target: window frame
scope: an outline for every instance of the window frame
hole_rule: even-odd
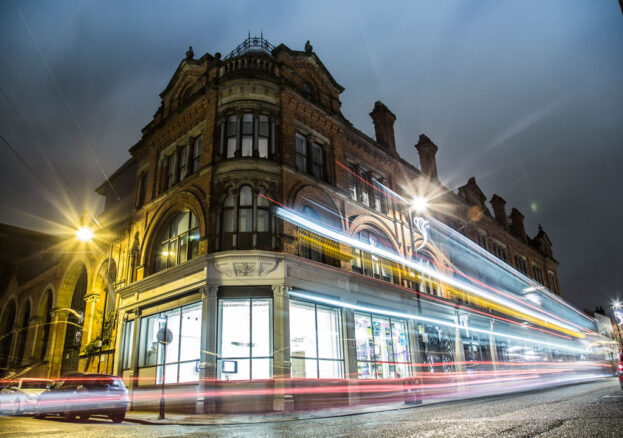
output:
[[[313,307],[314,311],[314,321],[315,325],[314,329],[315,339],[315,357],[309,357],[305,356],[301,357],[292,354],[293,347],[291,337],[289,346],[290,352],[290,361],[292,364],[292,359],[299,360],[315,360],[316,364],[316,377],[303,377],[306,379],[320,379],[320,361],[328,362],[341,363],[342,367],[342,377],[334,377],[343,379],[346,374],[345,361],[346,352],[344,350],[344,325],[342,312],[340,307],[327,305],[299,299],[290,299],[290,305],[299,303],[309,307]],[[320,357],[319,351],[318,322],[318,307],[323,309],[327,309],[334,312],[338,315],[339,326],[337,332],[339,336],[338,344],[340,349],[341,359]],[[290,325],[288,329],[291,332],[292,319],[290,319]],[[290,374],[292,377],[292,368]]]
[[[198,256],[198,242],[200,239],[199,222],[192,210],[178,210],[177,214],[170,216],[165,226],[161,228],[155,243],[154,253],[154,273],[182,264]],[[173,222],[181,215],[188,211],[188,228],[182,233],[173,235],[172,230]],[[166,266],[162,267],[159,262],[161,253],[161,249],[166,242],[167,246],[167,259]],[[180,243],[185,236],[186,238],[186,257],[184,261],[181,261]],[[175,263],[170,263],[171,257],[170,253],[172,241],[175,241]],[[166,229],[168,238],[161,239]],[[191,244],[191,240],[198,240],[195,245]],[[193,255],[193,248],[196,248],[196,253]],[[196,223],[193,227],[193,216]]]
[[[202,133],[192,139],[190,150],[191,150],[189,164],[189,170],[188,175],[196,172],[200,169],[201,163],[200,164],[201,158],[201,154],[203,137]]]

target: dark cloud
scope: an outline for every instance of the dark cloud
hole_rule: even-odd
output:
[[[344,114],[362,131],[374,135],[368,114],[376,100],[381,100],[397,115],[396,136],[400,153],[411,162],[419,163],[413,146],[423,131],[439,145],[438,166],[442,180],[450,187],[461,185],[473,175],[489,197],[496,192],[524,213],[529,233],[533,235],[541,222],[553,241],[564,295],[578,306],[591,308],[623,293],[623,237],[619,221],[623,208],[621,186],[623,165],[623,52],[619,49],[623,35],[622,16],[617,2],[524,1],[415,2],[407,4],[376,2],[287,2],[283,4],[248,2],[100,2],[80,1],[51,2],[0,2],[0,87],[24,116],[34,135],[26,128],[4,96],[0,96],[0,133],[18,150],[49,188],[45,190],[5,147],[0,148],[1,221],[42,228],[44,224],[31,215],[63,221],[63,204],[49,202],[49,191],[59,200],[62,186],[77,209],[96,198],[92,191],[103,179],[96,161],[110,174],[129,157],[127,152],[158,107],[159,96],[190,44],[198,57],[206,51],[228,53],[248,34],[262,32],[272,42],[301,50],[307,38],[337,81],[347,88],[342,97]],[[85,144],[18,11],[19,7],[98,160]],[[49,156],[59,169],[45,163]]]

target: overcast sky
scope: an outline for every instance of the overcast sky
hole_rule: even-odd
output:
[[[68,203],[79,212],[85,205],[97,209],[97,197],[93,191],[104,179],[101,169],[110,174],[129,158],[128,149],[139,140],[141,131],[159,107],[159,96],[191,44],[197,58],[206,52],[227,54],[248,35],[262,32],[271,43],[302,51],[306,40],[344,89],[342,112],[360,131],[375,136],[369,114],[376,100],[382,100],[397,116],[395,128],[399,154],[420,167],[414,145],[424,132],[439,146],[437,161],[441,181],[455,189],[473,175],[489,200],[494,192],[524,213],[527,232],[533,237],[540,222],[554,243],[563,295],[579,307],[607,306],[613,297],[623,297],[623,229],[620,224],[623,210],[623,16],[617,0],[457,1],[256,2],[110,1],[83,0],[79,1],[0,1],[0,133],[28,164],[35,178],[0,139],[0,222],[53,231],[49,220],[63,224]]]

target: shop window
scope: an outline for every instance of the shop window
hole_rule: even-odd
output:
[[[409,376],[409,366],[410,360],[407,325],[407,321],[384,316],[359,313],[355,313],[355,331],[358,373],[359,378],[403,378]]]
[[[247,299],[219,299],[218,357],[217,362],[217,380],[243,380],[266,379],[272,378],[273,349],[272,344],[272,299],[260,299],[251,298]]]
[[[170,220],[162,230],[158,238],[159,245],[158,250],[155,256],[155,272],[183,263],[197,256],[199,243],[199,228],[196,216],[188,210],[179,213]]]
[[[201,317],[201,302],[183,306],[142,318],[141,322],[138,352],[138,358],[139,376],[154,376],[154,384],[169,383],[197,382],[199,378],[201,331],[202,322]],[[158,342],[158,331],[166,334],[168,344]],[[129,323],[125,325],[125,334],[131,331]],[[131,346],[127,351],[127,357],[131,358]],[[123,363],[130,361],[124,356]],[[141,383],[149,383],[142,378]]]
[[[344,378],[344,366],[341,315],[340,309],[305,302],[290,300],[290,338],[291,372],[292,378],[324,378],[339,379]]]

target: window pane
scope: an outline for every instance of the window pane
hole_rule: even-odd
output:
[[[158,352],[157,332],[158,328],[157,320],[157,316],[151,316],[141,320],[141,325],[139,347],[139,366],[145,366],[156,365]]]
[[[220,334],[219,351],[220,356],[224,358],[237,357],[249,357],[250,353],[250,300],[246,299],[237,300],[233,299],[225,299],[219,301],[220,309],[219,322],[220,320],[219,336]]]
[[[175,239],[169,242],[169,249],[168,254],[169,252],[168,261],[168,267],[175,266],[177,263],[177,239]]]
[[[191,362],[183,363],[179,364],[179,383],[199,381],[199,360]]]
[[[160,247],[156,256],[156,271],[159,271],[166,268],[167,267],[168,253],[168,242],[164,242],[164,243],[160,245]]]
[[[408,375],[408,364],[410,361],[407,332],[407,325],[406,321],[396,320],[392,320],[392,329],[393,337],[392,341],[393,347],[393,361],[399,363],[395,365],[396,378],[407,377]]]
[[[185,234],[179,238],[179,261],[180,263],[184,263],[188,258],[188,234]]]
[[[376,378],[376,374],[374,362],[359,362],[357,363],[358,369],[358,374],[359,378],[372,378],[370,379]]]
[[[319,360],[318,364],[319,370],[319,378],[336,378],[340,379],[344,378],[344,361],[337,361]]]
[[[219,359],[217,362],[217,378],[220,380],[246,380],[250,379],[250,359]]]
[[[245,135],[252,135],[253,133],[253,114],[249,113],[247,113],[243,114],[242,130],[242,134]]]
[[[272,327],[272,299],[254,299],[252,302],[252,357],[261,357],[272,356],[272,345],[271,341]],[[257,378],[255,368],[252,369],[253,378]]]
[[[123,326],[124,328],[124,335],[123,340],[124,344],[123,349],[123,369],[129,369],[131,366],[133,347],[133,339],[134,327],[135,321],[126,321]]]
[[[378,317],[374,316],[373,319],[372,324],[374,340],[374,345],[375,349],[374,354],[375,361],[382,363],[377,364],[377,373],[378,377],[389,378],[393,377],[394,366],[386,362],[392,362],[392,336],[390,324],[388,318]]]
[[[191,259],[197,256],[198,254],[199,238],[200,238],[199,234],[199,230],[195,229],[196,230],[191,231],[189,239],[189,249],[188,254],[189,254],[188,258]]]
[[[341,317],[339,309],[329,308],[318,306],[317,311],[318,337],[318,357],[322,358],[343,359],[342,349],[341,328]]]
[[[266,138],[259,138],[258,143],[258,154],[260,158],[268,158],[268,139]]]
[[[296,159],[296,167],[298,170],[307,171],[307,160],[305,156],[298,153],[297,152]]]
[[[249,157],[253,155],[253,137],[251,136],[246,136],[242,138],[242,146],[241,155],[244,157]]]
[[[227,158],[231,158],[235,156],[236,148],[236,137],[232,137],[227,139]]]
[[[252,359],[252,379],[267,379],[272,378],[273,373],[272,372],[273,367],[272,364],[272,359]]]
[[[170,228],[171,232],[170,236],[173,237],[182,234],[188,230],[189,216],[188,217],[189,211],[185,211],[177,215],[171,220],[171,224]]]
[[[165,384],[173,383],[177,383],[177,378],[178,366],[176,363],[171,365],[166,365],[164,380],[165,380]],[[158,365],[156,373],[156,381],[157,385],[162,383],[162,377],[163,367]]]
[[[180,309],[178,308],[173,310],[162,313],[160,318],[166,318],[166,324],[167,332],[170,332],[172,336],[172,341],[166,345],[166,363],[179,362],[179,347],[180,325]],[[164,328],[164,324],[161,321],[160,326]]]
[[[355,333],[357,357],[358,360],[374,360],[373,351],[374,353],[374,345],[372,335],[372,327],[370,317],[367,315],[355,314],[354,318],[355,322]]]
[[[240,190],[240,195],[239,205],[242,206],[252,206],[252,191],[250,187],[248,186],[243,186]]]
[[[295,301],[290,300],[290,344],[291,356],[302,358],[316,357],[316,334],[315,309],[313,304]]]
[[[269,219],[270,215],[268,210],[261,209],[257,209],[257,232],[268,232],[269,230]]]
[[[264,115],[260,115],[259,118],[259,135],[263,137],[268,137],[269,135],[269,120],[268,116]]]
[[[186,175],[187,152],[187,147],[185,147],[180,150],[178,157],[178,171],[179,179],[180,181],[184,179]]]
[[[291,358],[291,374],[292,378],[318,378],[317,361],[316,359],[303,359]]]
[[[233,231],[233,209],[229,208],[223,211],[223,222],[222,224],[223,232],[228,233],[234,232]]]
[[[238,233],[249,232],[249,234],[252,230],[252,216],[253,211],[252,208],[239,208],[238,213],[239,217],[238,228]]]
[[[180,361],[196,359],[200,358],[200,347],[202,326],[201,321],[201,312],[202,310],[201,303],[195,303],[195,304],[182,308],[182,323]]]
[[[227,136],[229,137],[236,136],[237,132],[237,120],[236,116],[231,116],[228,118],[227,131]]]

